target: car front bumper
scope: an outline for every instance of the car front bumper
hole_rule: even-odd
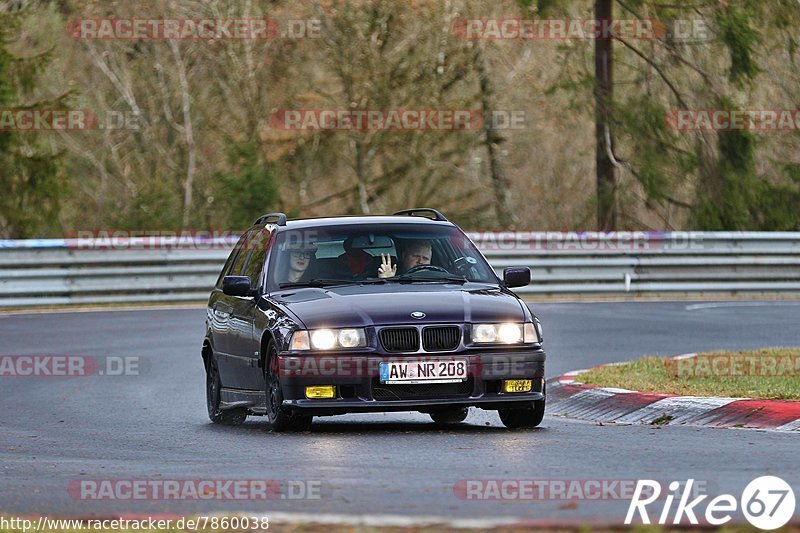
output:
[[[320,416],[342,414],[351,412],[418,411],[434,411],[438,409],[474,406],[492,410],[510,407],[512,403],[526,403],[544,399],[544,373],[545,353],[541,348],[500,352],[411,354],[399,356],[375,355],[311,355],[305,356],[287,355],[279,356],[279,368],[284,399],[283,406],[291,411]],[[394,360],[421,360],[428,361],[466,359],[468,363],[468,376],[466,381],[456,384],[385,384],[379,381],[379,363]],[[504,393],[502,383],[508,379],[529,379],[533,381],[532,391],[524,393]],[[307,399],[305,393],[305,387],[331,385],[336,386],[336,397],[329,399]]]

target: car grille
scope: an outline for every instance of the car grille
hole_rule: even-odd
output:
[[[383,401],[414,399],[431,399],[461,397],[467,397],[472,394],[474,387],[474,379],[469,377],[466,381],[455,383],[433,384],[382,384],[378,378],[372,380],[372,393],[374,400]]]
[[[382,345],[387,352],[415,352],[419,350],[419,338],[418,331],[414,328],[392,328],[388,329],[382,329],[379,334]]]
[[[456,326],[445,326],[443,327],[427,327],[423,329],[422,338],[423,348],[427,351],[447,351],[454,350],[458,345],[460,340],[461,332],[460,328]]]

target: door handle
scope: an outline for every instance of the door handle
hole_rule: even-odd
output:
[[[212,307],[213,313],[217,316],[221,318],[227,318],[231,316],[231,312],[229,310],[220,308],[223,306],[219,306],[219,307],[215,305],[215,306]]]

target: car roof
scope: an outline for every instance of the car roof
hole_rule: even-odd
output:
[[[279,227],[279,231],[314,228],[327,227],[347,224],[370,225],[397,224],[420,225],[444,225],[455,227],[454,223],[447,221],[438,221],[425,217],[411,216],[373,215],[371,216],[346,216],[330,217],[312,218],[288,220],[285,226]]]

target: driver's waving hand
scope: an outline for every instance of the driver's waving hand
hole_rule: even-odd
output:
[[[378,278],[385,278],[392,277],[396,274],[397,266],[391,264],[391,257],[389,254],[385,254],[381,253],[381,264],[378,269]]]
[[[426,241],[413,241],[403,249],[400,255],[400,262],[401,274],[414,267],[422,265],[431,265],[432,250],[430,243]],[[386,278],[396,276],[398,267],[391,264],[391,256],[387,254],[381,254],[381,264],[378,270],[378,274],[379,278]]]

